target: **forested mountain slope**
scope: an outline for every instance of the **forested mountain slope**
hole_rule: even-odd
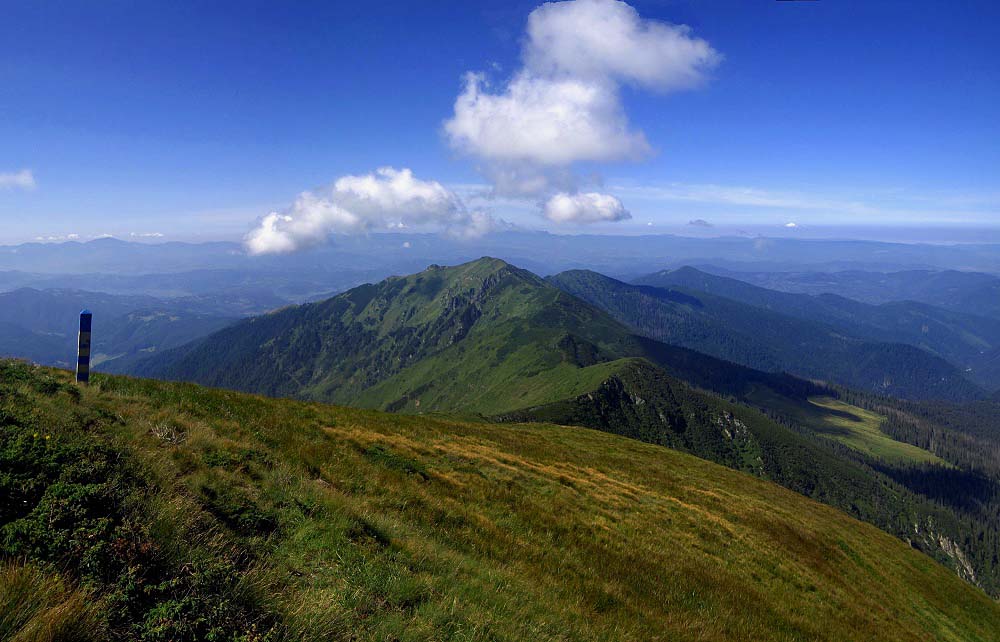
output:
[[[894,301],[873,305],[835,294],[807,295],[770,290],[738,280],[685,267],[675,270],[663,271],[638,279],[634,283],[686,291],[691,290],[723,297],[789,316],[830,326],[847,335],[872,341],[909,344],[936,355],[955,365],[973,380],[990,389],[1000,388],[1000,381],[993,370],[983,363],[985,355],[1000,350],[1000,319],[990,318],[977,310],[976,314],[963,313],[913,301]]]
[[[96,375],[90,388],[73,386],[69,374],[2,361],[0,368],[0,460],[6,473],[0,477],[0,613],[0,638],[44,629],[57,640],[326,640],[330,639],[551,640],[992,640],[1000,626],[1000,606],[955,575],[894,537],[778,486],[675,451],[596,431],[545,424],[488,424],[391,414],[251,396],[187,385]]]
[[[829,272],[797,272],[731,271],[711,266],[702,266],[702,271],[729,277],[774,290],[812,294],[836,294],[863,302],[876,304],[894,301],[916,301],[963,313],[1000,319],[1000,278],[994,274],[952,270],[911,270],[892,272],[879,272],[858,270]]]
[[[878,343],[848,335],[830,326],[710,294],[628,284],[590,271],[569,271],[549,278],[550,283],[604,310],[626,325],[653,339],[686,347],[761,370],[790,372],[800,376],[836,382],[859,389],[908,398],[975,399],[983,396],[983,391],[965,379],[953,365],[918,348],[900,343]]]

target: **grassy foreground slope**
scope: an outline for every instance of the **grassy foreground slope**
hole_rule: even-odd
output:
[[[70,608],[90,624],[85,633],[91,639],[195,640],[424,639],[451,640],[754,640],[993,640],[1000,629],[1000,607],[946,569],[880,530],[775,485],[681,453],[597,431],[542,424],[481,424],[270,399],[188,385],[99,376],[89,388],[76,389],[66,373],[4,362],[0,367],[0,546],[8,563],[0,572],[0,608],[0,612],[21,617],[0,617],[0,637],[55,622]],[[79,629],[60,639],[79,639]]]

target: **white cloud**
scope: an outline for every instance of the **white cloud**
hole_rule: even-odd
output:
[[[500,88],[492,89],[482,73],[468,73],[451,117],[442,124],[448,141],[456,149],[480,161],[479,169],[491,182],[490,198],[533,199],[551,221],[580,223],[624,220],[631,216],[617,197],[596,192],[579,193],[574,164],[638,159],[652,152],[644,133],[630,126],[620,96],[620,84],[627,83],[662,91],[693,87],[721,57],[703,40],[693,37],[687,27],[646,20],[627,4],[616,0],[572,0],[541,5],[530,14],[521,65]],[[246,248],[253,254],[290,252],[325,241],[331,233],[362,233],[375,229],[401,229],[411,226],[435,226],[456,239],[482,236],[499,225],[489,214],[471,210],[459,196],[436,181],[420,181],[407,169],[382,168],[366,175],[341,177],[326,189],[303,192],[288,209],[269,212],[245,238]]]
[[[613,78],[660,90],[682,89],[697,86],[704,81],[705,73],[721,60],[721,55],[712,48],[707,41],[692,36],[690,27],[642,19],[634,8],[618,0],[576,0],[567,2],[550,2],[539,7],[530,14],[527,27],[528,37],[524,53],[525,65],[535,73],[551,77],[563,76],[600,82]]]
[[[634,8],[617,0],[572,0],[542,4],[529,15],[521,66],[501,87],[491,87],[482,73],[468,73],[451,117],[444,122],[444,133],[453,148],[481,161],[479,169],[492,183],[494,196],[546,199],[560,193],[575,193],[579,186],[572,169],[575,164],[642,159],[653,151],[643,132],[631,127],[620,96],[620,84],[628,83],[665,92],[700,85],[706,74],[722,57],[705,41],[692,36],[688,27],[642,19]]]
[[[496,223],[491,215],[483,212],[471,212],[461,224],[449,226],[446,230],[449,236],[462,240],[469,240],[479,238],[489,233],[496,227]]]
[[[620,221],[632,218],[620,200],[612,195],[591,192],[574,194],[558,193],[547,200],[544,207],[545,217],[552,221],[559,223],[587,223]]]
[[[462,151],[500,165],[500,172],[528,174],[519,164],[543,168],[564,166],[578,161],[609,161],[640,157],[651,150],[642,132],[631,132],[615,87],[610,83],[584,81],[572,78],[552,79],[521,72],[498,94],[490,94],[481,74],[467,74],[465,88],[456,100],[454,116],[445,123],[445,130],[452,145]]]
[[[36,182],[34,177],[32,171],[26,169],[17,172],[7,173],[0,173],[0,189],[17,189],[30,190],[36,188]]]
[[[341,177],[334,182],[330,196],[342,207],[357,214],[363,222],[373,218],[404,217],[410,222],[435,221],[459,216],[461,205],[455,194],[436,181],[423,181],[415,178],[409,169],[396,170],[390,167],[384,167],[366,175]]]
[[[164,234],[159,232],[148,232],[140,233],[132,232],[128,235],[133,238],[160,238],[164,237]]]
[[[709,184],[675,184],[633,187],[622,186],[617,189],[634,197],[656,200],[708,203],[776,208],[793,208],[814,207],[816,202],[800,195],[740,186],[728,186]]]
[[[481,168],[482,173],[490,180],[490,185],[485,187],[485,195],[494,200],[506,198],[513,199],[537,199],[538,195],[549,194],[560,191],[574,191],[578,183],[577,179],[567,167],[543,167],[531,162],[509,162],[507,163],[492,163]]]
[[[793,222],[787,222],[789,223],[785,223],[784,227],[787,228],[796,228],[798,227],[797,223]]]
[[[894,222],[952,223],[996,220],[999,205],[996,195],[991,194],[911,193],[889,188],[868,188],[863,192],[831,192],[807,190],[777,190],[768,188],[733,185],[672,183],[640,186],[626,183],[612,184],[610,188],[634,205],[637,211],[654,209],[661,214],[669,213],[672,203],[679,203],[683,206],[678,215],[692,214],[690,206],[702,208],[713,216],[733,221],[735,217],[759,217],[762,210],[776,224],[783,224],[793,217],[808,217],[811,223],[840,224],[848,222],[863,224]]]
[[[633,186],[616,186],[615,190],[632,198],[653,201],[671,201],[777,209],[812,210],[826,210],[857,214],[876,214],[878,209],[861,201],[837,198],[814,194],[779,191],[741,186],[730,186],[711,184],[687,184],[674,183],[665,185]]]
[[[490,229],[491,219],[488,215],[467,210],[459,197],[436,181],[425,181],[415,178],[410,170],[383,167],[370,174],[343,176],[322,190],[302,193],[288,209],[282,212],[272,212],[261,219],[258,226],[245,237],[246,248],[253,254],[286,253],[321,243],[334,233],[353,234],[380,228],[428,225],[440,227],[453,236],[467,238],[481,235]]]
[[[80,238],[79,234],[73,233],[61,235],[36,236],[33,240],[40,242],[60,242],[76,240]]]

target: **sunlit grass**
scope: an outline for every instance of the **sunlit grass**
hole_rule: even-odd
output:
[[[820,433],[854,449],[889,463],[931,463],[946,466],[950,466],[947,462],[928,451],[913,445],[894,440],[880,429],[885,418],[878,414],[843,402],[830,397],[811,397],[809,403],[830,412],[822,413],[822,425],[827,430],[819,429]]]
[[[97,611],[99,606],[84,591],[71,589],[62,577],[52,571],[44,571],[37,566],[10,561],[0,562],[0,639],[9,642],[87,642],[102,639],[103,633]]]
[[[765,389],[759,389],[748,395],[748,399],[753,403],[780,413],[822,436],[889,464],[915,464],[928,463],[951,467],[949,463],[932,453],[916,446],[895,440],[880,429],[885,418],[878,414],[852,405],[831,397],[821,396],[812,397],[807,401],[798,401],[774,394]]]

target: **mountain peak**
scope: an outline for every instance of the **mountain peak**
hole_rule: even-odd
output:
[[[664,272],[679,275],[702,275],[706,273],[694,267],[687,265],[685,265],[672,270]]]
[[[463,289],[470,286],[478,288],[495,284],[507,276],[511,276],[520,281],[540,286],[544,281],[530,272],[514,266],[499,258],[484,256],[484,257],[453,266],[441,266],[436,264],[429,266],[423,272],[403,278],[409,280],[428,278],[438,279],[449,286]]]

